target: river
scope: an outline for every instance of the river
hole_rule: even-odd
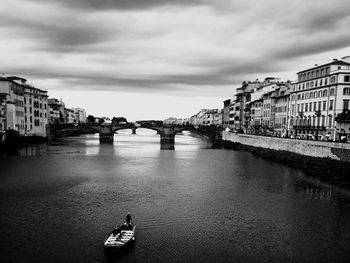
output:
[[[350,197],[329,187],[321,186],[307,180],[301,171],[254,156],[250,153],[225,150],[210,149],[210,143],[202,139],[185,134],[176,136],[175,150],[160,150],[159,136],[152,131],[139,129],[137,135],[132,135],[130,129],[115,135],[114,145],[99,145],[98,135],[65,138],[54,145],[29,147],[21,150],[21,156],[0,158],[0,262],[228,262],[350,262]],[[136,241],[131,248],[111,256],[104,254],[103,241],[115,225],[122,223],[127,212],[131,212],[136,228]]]

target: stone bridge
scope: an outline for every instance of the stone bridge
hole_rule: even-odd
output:
[[[124,124],[104,124],[100,125],[96,124],[58,124],[50,125],[49,128],[50,139],[67,136],[91,133],[99,133],[99,137],[100,143],[113,143],[114,139],[114,133],[120,130],[127,129],[131,129],[133,134],[136,134],[136,130],[139,128],[143,128],[155,130],[160,136],[161,149],[174,149],[175,141],[175,135],[185,130],[209,139],[213,142],[213,147],[216,147],[221,140],[222,129],[215,126],[177,125],[141,124],[128,123]]]

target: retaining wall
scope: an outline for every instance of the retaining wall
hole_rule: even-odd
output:
[[[294,139],[280,138],[273,137],[261,136],[242,134],[237,134],[223,131],[222,138],[224,140],[251,146],[265,148],[275,150],[280,150],[294,153],[298,154],[312,157],[329,158],[335,160],[349,162],[350,164],[350,144],[346,143],[325,142]]]

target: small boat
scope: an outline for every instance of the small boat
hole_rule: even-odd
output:
[[[116,228],[111,232],[107,238],[104,243],[104,247],[109,250],[120,249],[129,245],[135,240],[135,231],[136,225],[130,224],[132,223],[126,224],[126,223],[121,226]]]

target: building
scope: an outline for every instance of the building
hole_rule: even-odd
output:
[[[24,88],[22,84],[17,83],[10,77],[0,77],[0,93],[2,113],[2,120],[1,127],[2,131],[11,130],[15,130],[19,132],[19,134],[24,135],[25,133],[25,124],[24,101]]]
[[[72,109],[64,108],[65,116],[66,120],[65,118],[65,123],[71,124],[76,122],[76,117],[75,113]]]
[[[170,124],[176,124],[177,122],[177,118],[171,117],[168,118],[163,121],[164,124],[172,125]]]
[[[78,123],[86,123],[86,113],[85,109],[81,108],[72,108],[73,112],[74,110],[75,118],[75,122]]]
[[[50,98],[48,99],[49,115],[49,123],[51,124],[60,123],[64,123],[66,122],[66,118],[65,105],[61,98],[60,100],[59,100],[55,98]]]
[[[235,113],[236,115],[235,106],[235,100],[233,99],[230,100],[229,111],[229,125],[228,127],[233,130],[235,127]]]
[[[230,113],[231,99],[226,99],[228,100],[223,101],[223,108],[222,119],[222,123],[224,128],[228,128],[229,127],[230,117]]]
[[[54,98],[50,98],[48,99],[49,115],[49,123],[51,124],[55,124],[60,122],[60,111],[59,109],[61,106],[58,100]]]
[[[341,136],[349,136],[350,131],[342,128],[343,118],[339,118],[337,123],[337,116],[349,109],[350,93],[350,57],[345,57],[340,60],[335,59],[329,63],[315,66],[297,73],[298,80],[293,83],[293,89],[291,93],[289,121],[291,129],[291,133],[303,137],[312,137],[321,140],[331,139],[334,140],[339,140]]]
[[[14,76],[10,76],[8,77],[0,77],[0,93],[2,112],[1,129],[4,130],[12,129],[17,131],[22,135],[29,135],[46,136],[46,126],[48,123],[48,116],[47,91],[36,88],[28,84],[26,79]]]
[[[217,111],[218,112],[214,113],[214,121],[213,125],[218,126],[222,126],[223,124],[223,109],[217,109]]]
[[[247,132],[257,134],[262,132],[263,116],[263,99],[261,98],[255,100],[250,103],[250,123],[248,129],[247,127]]]
[[[289,106],[290,93],[291,85],[289,84],[285,84],[287,85],[282,85],[276,89],[272,96],[274,100],[274,131],[279,135],[283,137],[287,137],[289,132],[288,120]]]
[[[250,103],[256,99],[252,99],[251,95],[261,84],[262,83],[258,80],[252,82],[248,82],[244,81],[240,87],[236,89],[236,93],[234,103],[234,116],[234,129],[239,130],[243,130],[243,132],[247,132],[247,130],[250,124]]]

